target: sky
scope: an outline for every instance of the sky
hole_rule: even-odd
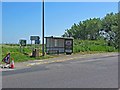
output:
[[[108,13],[112,12],[117,13],[118,11],[118,3],[116,2],[46,2],[45,5],[45,36],[60,36],[65,33],[65,29],[69,29],[74,23],[78,23],[81,21],[91,18],[95,17],[98,18],[102,18]],[[30,36],[33,35],[39,35],[41,40],[42,40],[42,3],[40,2],[3,2],[2,5],[2,42],[5,43],[18,43],[19,39],[26,39],[28,44],[29,42],[30,44]]]
[[[119,0],[44,0],[46,2],[90,2],[88,1],[93,2],[119,2]],[[42,0],[0,0],[3,2],[41,2]]]
[[[2,43],[2,3],[0,1],[0,43]]]

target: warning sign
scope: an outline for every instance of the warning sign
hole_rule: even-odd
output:
[[[10,53],[8,53],[3,59],[2,61],[8,64],[10,64]]]

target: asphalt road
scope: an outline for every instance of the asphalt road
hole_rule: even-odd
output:
[[[114,56],[110,56],[99,58],[101,57],[95,57],[95,56],[88,59],[89,58],[83,59],[85,60],[77,59],[76,57],[76,59],[63,62],[48,64],[41,65],[37,66],[33,66],[32,68],[28,68],[19,70],[3,72],[2,75],[3,75],[2,80],[2,84],[3,88],[118,88],[118,56],[116,55]]]

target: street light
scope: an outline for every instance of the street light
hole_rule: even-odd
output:
[[[42,56],[44,56],[44,0],[42,0]]]

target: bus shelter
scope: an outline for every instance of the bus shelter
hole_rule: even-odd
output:
[[[52,37],[45,37],[46,39],[46,53],[49,54],[58,54],[62,53],[71,54],[73,53],[73,38],[71,37],[56,37],[50,36]]]

